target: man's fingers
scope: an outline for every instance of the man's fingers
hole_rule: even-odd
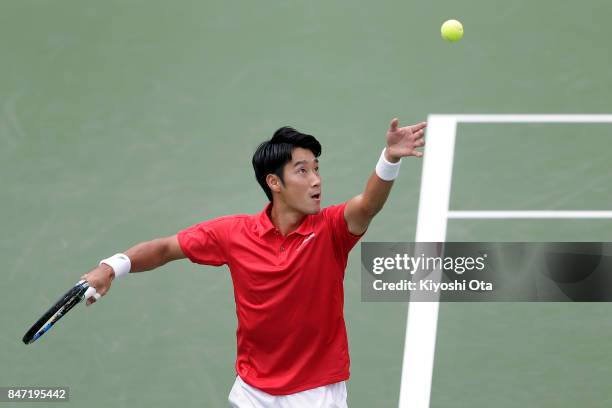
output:
[[[417,157],[423,157],[423,153],[418,151],[414,151],[414,156]]]
[[[399,119],[397,118],[395,118],[391,121],[390,126],[390,131],[392,131],[393,132],[397,130],[399,122]]]
[[[87,307],[88,306],[94,303],[99,300],[102,296],[101,294],[97,293],[95,293],[95,294],[88,298],[86,302]]]
[[[414,133],[425,128],[427,125],[427,123],[425,122],[420,122],[420,123],[410,126],[412,132]]]
[[[411,135],[415,137],[415,138],[419,138],[423,137],[425,132],[422,128],[418,130],[417,130],[412,126],[409,126],[405,127],[399,128],[402,133],[406,135]]]
[[[425,141],[422,139],[418,139],[420,140],[415,141],[414,146],[417,147],[423,147],[425,145]]]
[[[96,290],[93,286],[90,286],[86,291],[84,295],[85,298],[88,299],[92,297],[96,294],[97,291]]]

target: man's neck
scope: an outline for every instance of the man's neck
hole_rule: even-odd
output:
[[[273,224],[280,232],[284,237],[297,229],[303,221],[306,215],[298,211],[288,208],[284,203],[276,202],[272,206],[269,215]]]

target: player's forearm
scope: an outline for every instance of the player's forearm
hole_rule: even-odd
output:
[[[389,178],[389,174],[383,174],[384,180],[378,173],[378,165],[377,170],[373,172],[369,179],[363,192],[357,196],[348,201],[344,212],[344,216],[349,230],[352,234],[359,235],[365,232],[371,221],[382,208],[386,202],[392,187],[394,176]]]
[[[104,296],[110,288],[112,282],[117,276],[121,276],[128,272],[140,272],[154,269],[161,266],[170,261],[186,258],[180,246],[177,235],[164,238],[159,238],[138,244],[129,249],[122,254],[117,254],[103,260],[101,264],[80,278],[89,282],[90,288],[95,288],[98,295]],[[95,303],[99,298],[95,294],[87,299],[87,305]],[[126,260],[124,254],[128,257],[129,261]]]
[[[374,217],[383,207],[388,198],[393,185],[393,181],[384,181],[373,172],[368,181],[365,189],[362,194],[361,207],[362,211],[372,217]]]
[[[163,238],[160,238],[149,241],[140,243],[130,248],[124,252],[129,258],[131,262],[131,267],[130,272],[139,272],[151,270],[159,267],[169,262],[167,243]]]

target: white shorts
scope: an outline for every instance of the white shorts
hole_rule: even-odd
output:
[[[344,381],[315,388],[288,395],[277,396],[266,393],[245,383],[239,376],[237,376],[228,398],[231,408],[347,408],[347,395],[346,382]]]

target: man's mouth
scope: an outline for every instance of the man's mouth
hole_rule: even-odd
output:
[[[320,201],[321,194],[319,193],[315,193],[317,194],[312,194],[311,197],[313,199],[316,201]]]

